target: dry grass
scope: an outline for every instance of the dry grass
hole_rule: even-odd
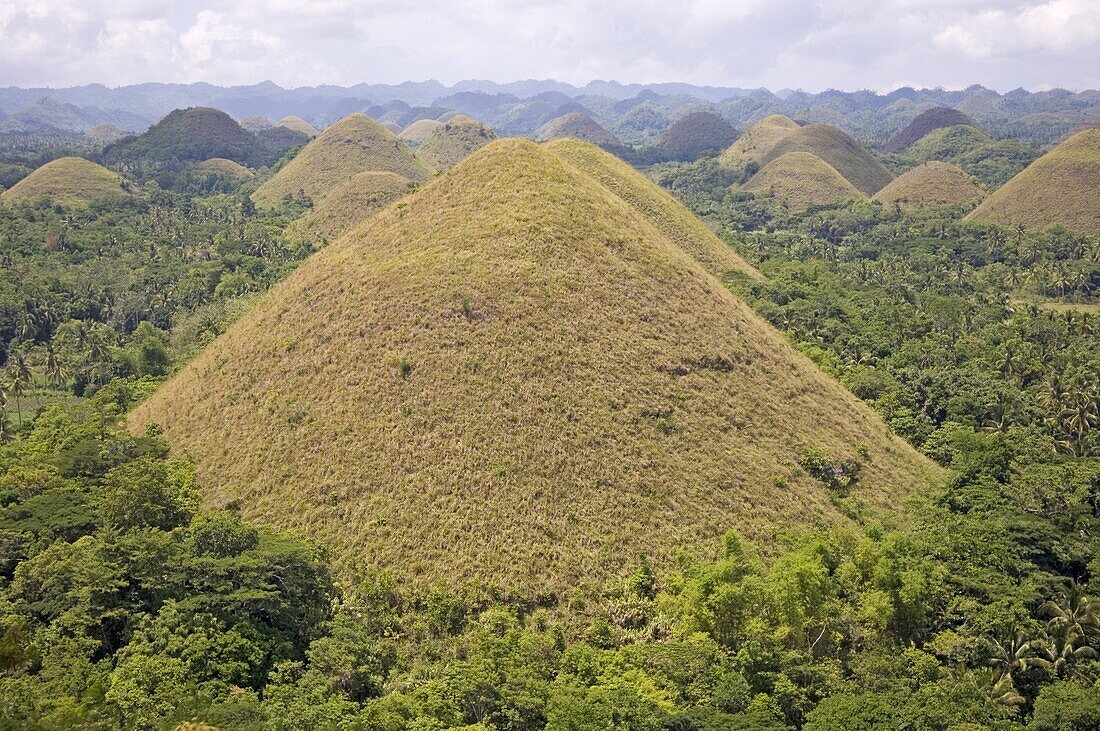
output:
[[[497,138],[496,132],[469,116],[459,114],[453,117],[432,133],[416,150],[416,154],[431,167],[438,170],[448,169],[454,166],[474,152]]]
[[[721,164],[733,168],[741,168],[752,162],[759,164],[775,145],[793,132],[799,129],[797,122],[783,115],[771,115],[751,126],[720,155],[718,159]]]
[[[415,147],[424,143],[435,132],[443,127],[443,123],[434,119],[421,119],[412,123],[402,130],[398,136],[405,141],[411,146]]]
[[[289,226],[286,232],[287,237],[307,239],[315,245],[325,244],[362,223],[382,207],[410,191],[410,181],[406,178],[389,172],[366,172],[355,175],[326,194],[308,211]]]
[[[513,138],[496,142],[312,257],[130,417],[135,430],[159,422],[176,450],[196,460],[204,493],[212,505],[240,499],[245,515],[327,538],[344,561],[389,568],[406,583],[457,585],[474,578],[531,594],[600,582],[633,566],[642,550],[663,570],[680,550],[710,553],[719,534],[734,526],[753,539],[770,540],[775,531],[810,522],[843,520],[825,489],[796,466],[801,449],[817,444],[840,456],[867,455],[855,494],[873,507],[896,507],[938,471],[888,430],[875,413],[812,364],[634,207],[549,148]]]
[[[967,216],[968,220],[986,221],[1005,226],[1021,225],[1029,229],[1039,229],[1057,223],[1076,233],[1092,236],[1100,235],[1100,129],[1091,129],[1077,134],[1034,162],[991,195]]]
[[[828,125],[812,124],[793,131],[774,145],[761,162],[765,165],[790,152],[807,152],[815,155],[830,165],[858,189],[868,195],[872,195],[892,181],[892,175],[873,154],[844,132]]]
[[[248,168],[234,161],[224,158],[211,158],[195,165],[190,169],[190,173],[201,175],[213,175],[232,180],[243,180],[253,177],[254,172]]]
[[[278,121],[274,126],[284,127],[311,137],[315,137],[319,134],[319,130],[307,121],[299,117],[291,115],[283,118]]]
[[[803,211],[812,206],[828,204],[865,196],[829,164],[815,155],[805,152],[790,152],[772,161],[760,170],[744,185],[744,189],[759,194],[771,194],[779,201],[784,203],[793,211]]]
[[[307,145],[297,156],[253,193],[252,197],[257,206],[274,207],[287,196],[297,196],[301,191],[316,202],[326,193],[353,176],[361,172],[391,172],[414,181],[422,181],[432,176],[431,170],[417,158],[410,148],[379,124],[363,114],[352,114],[325,130]]]
[[[923,207],[960,206],[972,206],[984,199],[986,194],[967,173],[956,166],[932,160],[906,172],[875,194],[874,199],[888,206],[898,205],[905,210]]]
[[[552,120],[541,127],[536,136],[541,142],[561,138],[574,138],[600,145],[616,145],[621,143],[617,137],[589,116],[579,112],[573,112]]]
[[[115,173],[95,163],[79,157],[61,157],[36,169],[0,196],[0,200],[9,205],[25,201],[44,199],[61,205],[83,206],[98,198],[125,194],[122,179]]]
[[[584,173],[602,184],[648,218],[650,223],[694,258],[709,272],[720,278],[734,271],[761,282],[764,278],[754,267],[738,255],[712,231],[673,197],[631,166],[614,156],[590,144],[573,139],[562,139],[546,143],[546,148]]]

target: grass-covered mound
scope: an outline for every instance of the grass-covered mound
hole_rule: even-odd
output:
[[[397,122],[393,120],[386,120],[379,123],[383,126],[383,127],[395,135],[399,135],[399,134],[403,129],[402,125]]]
[[[316,245],[321,245],[333,240],[364,221],[380,208],[409,191],[411,182],[406,178],[390,172],[363,172],[351,177],[327,193],[304,214],[290,225],[286,231],[286,236],[292,240],[298,238],[305,239]]]
[[[414,122],[403,129],[398,136],[401,139],[411,146],[416,147],[422,144],[428,139],[439,129],[443,128],[443,123],[437,120],[431,119],[422,119]]]
[[[900,160],[909,165],[932,161],[948,162],[959,167],[987,187],[996,187],[1003,184],[1021,171],[1037,157],[1036,151],[1018,140],[994,140],[978,127],[971,125],[956,125],[933,130],[911,145],[898,156]]]
[[[986,221],[1005,226],[1022,226],[1031,229],[1057,224],[1077,233],[1092,236],[1100,235],[1100,129],[1082,131],[1044,155],[992,194],[966,218],[973,220]]]
[[[277,122],[274,126],[287,128],[305,135],[311,138],[319,135],[319,130],[307,121],[299,117],[291,115],[284,117]]]
[[[751,539],[769,540],[776,531],[818,520],[842,520],[834,493],[848,492],[876,508],[900,505],[934,468],[890,432],[875,413],[809,361],[629,203],[546,147],[512,138],[496,142],[313,256],[130,416],[134,430],[159,422],[178,454],[193,457],[209,505],[239,501],[243,514],[329,540],[337,555],[357,565],[386,567],[404,582],[457,585],[473,578],[531,595],[600,582],[634,567],[641,551],[658,567],[670,567],[679,551],[710,553],[717,537],[734,526]]]
[[[744,185],[743,189],[759,194],[771,194],[791,210],[801,212],[813,206],[829,204],[857,198],[864,198],[864,194],[829,164],[815,155],[805,152],[790,152],[772,161],[761,169]]]
[[[548,142],[546,147],[556,155],[596,180],[648,218],[650,223],[694,258],[709,272],[721,278],[731,273],[738,273],[757,280],[764,279],[761,274],[672,196],[637,170],[614,155],[585,142],[567,138]]]
[[[180,171],[194,163],[213,158],[225,158],[250,167],[258,167],[268,162],[269,152],[253,134],[245,130],[226,113],[212,108],[195,107],[171,112],[143,134],[122,140],[107,147],[103,153],[105,161],[153,171],[159,170]]]
[[[726,167],[735,168],[743,168],[752,162],[759,165],[775,145],[793,132],[799,129],[798,123],[783,115],[771,115],[754,124],[735,140],[719,157],[719,162]]]
[[[890,182],[893,176],[873,154],[844,132],[828,125],[810,124],[793,131],[775,144],[761,161],[762,166],[791,152],[808,152],[820,158],[831,166],[858,189],[867,195],[872,195]]]
[[[537,138],[542,141],[563,138],[574,138],[586,141],[598,145],[616,145],[620,144],[617,137],[589,116],[578,112],[573,112],[548,122],[538,131]]]
[[[930,132],[937,129],[962,125],[974,125],[973,120],[965,114],[957,110],[946,107],[937,107],[927,110],[919,115],[893,138],[882,147],[883,151],[889,153],[897,152],[904,149],[924,137]]]
[[[363,114],[353,114],[328,127],[305,147],[288,163],[253,193],[252,200],[261,207],[274,207],[287,197],[298,198],[304,195],[315,202],[345,180],[361,172],[391,172],[414,181],[420,181],[429,178],[432,172],[412,151],[408,146],[375,121]]]
[[[735,139],[736,133],[731,124],[717,114],[701,111],[688,114],[678,120],[662,132],[655,145],[669,160],[692,161],[705,154],[718,154],[727,148]]]
[[[901,175],[876,194],[873,199],[889,206],[898,205],[904,209],[913,209],[921,207],[970,206],[983,200],[986,194],[966,172],[951,164],[933,161],[921,165]]]
[[[233,161],[223,158],[213,158],[194,165],[189,171],[194,175],[211,175],[221,178],[232,180],[244,180],[255,176],[252,170]]]
[[[453,117],[438,128],[417,148],[416,154],[430,166],[435,169],[449,169],[474,152],[498,137],[493,130],[469,116],[460,114]]]
[[[98,198],[127,194],[122,180],[116,173],[88,160],[78,157],[61,157],[34,170],[8,190],[0,194],[0,200],[7,204],[44,199],[56,204],[75,206],[83,206]]]

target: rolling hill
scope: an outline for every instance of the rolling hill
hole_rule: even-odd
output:
[[[211,175],[229,180],[245,180],[254,176],[254,172],[248,168],[226,158],[213,158],[197,164],[190,168],[189,172],[194,175]]]
[[[179,455],[193,457],[208,504],[238,503],[245,516],[328,539],[340,561],[391,570],[401,583],[458,587],[472,579],[527,596],[599,584],[635,565],[640,551],[659,569],[670,567],[679,551],[711,553],[716,537],[735,527],[751,539],[771,540],[777,530],[815,521],[845,521],[826,487],[798,465],[811,445],[861,465],[853,493],[873,510],[899,505],[937,471],[891,432],[874,412],[818,369],[630,204],[548,146],[511,138],[497,141],[308,259],[129,417],[135,431],[157,422]]]
[[[700,111],[690,113],[679,119],[660,134],[655,145],[660,150],[670,159],[692,161],[705,153],[718,154],[726,149],[735,139],[736,133],[732,126],[723,118],[713,113]]]
[[[1032,148],[1016,140],[993,140],[983,131],[974,125],[957,125],[933,130],[900,153],[901,159],[909,163],[921,163],[931,161],[947,162],[956,165],[985,185],[991,187],[1002,185],[1036,159],[1037,155]]]
[[[291,115],[284,117],[274,124],[274,126],[287,128],[305,135],[310,138],[317,136],[320,132],[314,126],[305,120],[299,117]]]
[[[590,142],[597,145],[616,145],[620,143],[617,137],[590,117],[584,114],[574,112],[552,120],[541,127],[537,134],[537,139],[544,141],[561,138],[575,138]]]
[[[308,211],[292,223],[286,230],[287,237],[305,239],[317,246],[325,244],[358,225],[375,213],[380,208],[409,191],[411,182],[406,178],[391,172],[363,172],[355,175],[341,183],[321,197]]]
[[[924,137],[929,133],[936,129],[963,125],[974,126],[973,120],[965,114],[952,108],[944,107],[938,107],[927,110],[919,115],[893,138],[882,147],[883,151],[889,153],[898,152]]]
[[[968,206],[980,202],[987,195],[963,170],[951,164],[933,161],[921,165],[904,173],[872,197],[888,206],[896,204],[905,209],[945,206]]]
[[[727,148],[719,157],[719,162],[726,167],[735,168],[742,168],[751,163],[759,165],[775,145],[794,131],[799,129],[798,123],[784,115],[770,115],[750,127]]]
[[[443,123],[433,119],[423,119],[415,121],[406,127],[397,136],[411,146],[416,147],[422,144],[437,130],[443,128]]]
[[[28,201],[44,199],[57,204],[75,206],[83,206],[98,198],[128,194],[122,180],[116,173],[86,159],[77,157],[61,157],[36,169],[9,189],[0,194],[0,201],[8,205]]]
[[[786,204],[791,211],[801,212],[812,206],[835,203],[854,198],[862,198],[866,196],[828,163],[815,155],[805,152],[791,152],[771,161],[750,178],[742,188],[760,194],[770,193],[779,201]]]
[[[439,127],[416,149],[416,154],[433,169],[448,169],[467,157],[475,151],[497,138],[494,131],[471,117],[464,115],[456,115]]]
[[[823,124],[810,124],[793,131],[775,144],[763,158],[760,164],[765,165],[790,152],[808,152],[820,158],[831,166],[858,189],[868,195],[872,195],[891,181],[893,176],[874,155],[841,130]]]
[[[228,115],[216,109],[200,107],[172,111],[141,135],[122,140],[105,148],[103,155],[107,163],[123,163],[133,166],[180,170],[194,163],[213,158],[225,158],[250,167],[257,167],[266,164],[269,153],[255,136],[244,129]]]
[[[1032,229],[1058,224],[1078,233],[1091,236],[1100,235],[1100,128],[1080,132],[1041,157],[992,194],[967,216],[968,220],[986,221],[1005,226],[1020,225]]]
[[[349,178],[361,172],[391,172],[414,181],[422,181],[431,176],[431,170],[413,154],[410,148],[375,121],[363,114],[353,114],[328,127],[305,147],[288,163],[254,192],[252,198],[259,207],[274,207],[287,196],[305,195],[316,202],[325,194]]]

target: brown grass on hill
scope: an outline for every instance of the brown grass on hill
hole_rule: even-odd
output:
[[[1055,223],[1083,235],[1100,235],[1100,129],[1091,129],[1079,133],[1041,157],[989,196],[986,200],[967,216],[968,220],[986,221],[1005,226],[1021,225],[1029,229],[1044,228]]]
[[[961,206],[971,206],[983,200],[986,194],[967,173],[956,166],[947,163],[932,161],[907,171],[872,197],[887,206],[897,205],[906,210],[924,207]]]
[[[351,177],[326,194],[310,209],[286,229],[286,236],[291,239],[305,239],[317,246],[325,244],[359,225],[385,205],[409,192],[411,183],[407,178],[389,172],[364,172]]]
[[[403,129],[401,125],[396,122],[392,120],[388,120],[380,122],[381,125],[395,135],[399,135],[399,134]]]
[[[547,122],[539,129],[536,136],[538,140],[545,141],[561,138],[577,138],[598,145],[616,145],[620,143],[617,137],[589,116],[579,112],[573,112]]]
[[[76,206],[83,206],[98,198],[126,194],[122,180],[116,173],[86,159],[77,157],[63,157],[54,160],[36,169],[0,196],[0,200],[9,205],[25,201],[45,199],[57,204]]]
[[[777,143],[799,128],[798,122],[779,114],[766,117],[752,126],[733,142],[718,158],[719,163],[729,168],[742,168],[751,162],[759,164]]]
[[[252,198],[259,207],[274,207],[287,196],[295,197],[302,193],[315,201],[344,181],[360,172],[391,172],[414,181],[423,181],[432,176],[432,171],[401,141],[388,130],[364,114],[353,114],[328,127],[300,151],[298,155],[253,193]]]
[[[190,168],[191,174],[206,175],[213,175],[232,180],[244,180],[254,176],[254,172],[248,168],[234,161],[223,158],[211,158],[195,165]]]
[[[868,195],[872,195],[890,182],[893,176],[872,153],[841,130],[822,124],[810,124],[793,131],[774,145],[761,162],[762,166],[790,152],[807,152],[815,155],[830,165],[857,188]]]
[[[416,154],[430,166],[435,169],[449,169],[483,146],[496,139],[497,135],[493,130],[469,116],[460,114],[454,116],[433,132],[416,150]]]
[[[812,206],[834,203],[865,196],[829,164],[815,155],[805,152],[790,152],[772,161],[760,170],[744,185],[743,189],[759,194],[771,194],[779,201],[785,203],[790,210],[801,212]]]
[[[722,532],[737,527],[750,539],[769,541],[777,531],[817,521],[844,521],[825,487],[798,467],[801,452],[812,445],[863,464],[853,494],[875,509],[899,506],[938,471],[887,428],[874,412],[815,366],[625,200],[548,149],[527,140],[499,140],[316,254],[130,416],[136,431],[158,422],[177,452],[195,459],[206,501],[216,506],[238,499],[245,516],[327,539],[345,562],[389,569],[403,582],[454,587],[475,579],[528,595],[596,585],[629,569],[644,551],[659,570],[668,569],[680,551],[710,553]]]
[[[398,136],[405,141],[411,146],[415,147],[424,143],[437,130],[443,128],[443,123],[434,119],[421,119],[412,123],[403,129]]]
[[[291,115],[283,118],[278,121],[274,126],[284,127],[301,133],[313,138],[319,134],[319,130],[307,121],[299,117]]]

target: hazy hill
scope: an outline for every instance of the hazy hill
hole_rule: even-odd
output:
[[[917,116],[914,120],[893,138],[882,148],[884,152],[891,153],[902,150],[936,129],[961,125],[974,125],[973,121],[968,116],[957,110],[945,107],[938,107],[926,111]]]
[[[437,130],[443,127],[443,123],[437,120],[427,119],[421,119],[409,125],[400,132],[399,137],[401,139],[411,146],[416,147],[423,143]]]
[[[303,194],[315,201],[344,181],[360,172],[391,172],[414,181],[426,180],[432,172],[406,145],[378,123],[363,114],[354,114],[325,129],[272,177],[257,189],[251,196],[257,205],[268,207],[275,206],[287,196],[295,197]]]
[[[574,138],[584,140],[597,145],[614,145],[619,144],[618,138],[589,116],[580,113],[574,112],[550,121],[541,127],[537,134],[537,138],[543,141],[560,138]]]
[[[214,158],[200,162],[190,168],[189,172],[196,175],[210,175],[231,180],[244,180],[255,176],[252,170],[233,161],[223,158]]]
[[[0,200],[7,204],[43,199],[61,205],[83,206],[98,198],[126,194],[122,179],[115,173],[95,163],[79,157],[61,157],[46,164],[33,171],[8,190],[0,194]]]
[[[921,165],[904,173],[874,195],[874,199],[890,206],[896,204],[905,209],[944,206],[965,206],[972,205],[984,199],[986,194],[963,170],[951,164],[933,161]]]
[[[1079,133],[1041,157],[990,196],[966,217],[970,220],[988,221],[1004,226],[1022,226],[1031,229],[1057,224],[1078,233],[1093,236],[1100,235],[1100,129],[1091,129]]]
[[[266,163],[269,153],[255,136],[245,130],[227,114],[216,109],[196,107],[171,112],[141,135],[122,140],[107,147],[103,154],[107,162],[175,170],[180,170],[193,163],[217,157],[229,159],[246,166],[257,167]]]
[[[734,129],[727,121],[714,113],[700,111],[691,113],[679,119],[662,132],[655,145],[660,150],[670,159],[691,161],[706,153],[718,154],[729,146],[736,136]]]
[[[520,140],[499,140],[309,259],[131,416],[135,430],[158,422],[179,454],[193,457],[210,504],[239,500],[245,515],[329,539],[339,556],[392,570],[402,582],[460,584],[472,578],[531,594],[617,577],[643,551],[657,567],[668,567],[680,551],[711,551],[717,536],[735,526],[751,539],[770,540],[776,530],[820,520],[843,520],[826,488],[797,465],[810,445],[861,464],[855,493],[872,508],[899,505],[933,472],[927,461],[891,434],[876,414],[817,368],[630,204],[549,148]]]
[[[868,195],[873,194],[890,182],[893,176],[871,152],[842,131],[826,125],[812,124],[793,131],[775,144],[760,162],[765,165],[790,152],[808,152],[820,158],[831,166],[858,189]]]
[[[772,160],[750,178],[742,188],[755,193],[770,194],[794,211],[803,211],[812,206],[834,203],[855,198],[862,198],[866,196],[828,163],[815,155],[807,152],[790,152]]]
[[[305,120],[296,116],[290,115],[279,120],[274,126],[287,128],[307,136],[311,138],[316,136],[319,132],[314,126]]]
[[[446,169],[453,166],[496,138],[496,133],[485,125],[466,115],[456,115],[432,132],[416,150],[416,155],[434,169]]]
[[[751,163],[759,164],[777,143],[799,128],[798,122],[782,115],[770,115],[750,127],[731,144],[719,157],[719,162],[728,167],[741,168]]]

